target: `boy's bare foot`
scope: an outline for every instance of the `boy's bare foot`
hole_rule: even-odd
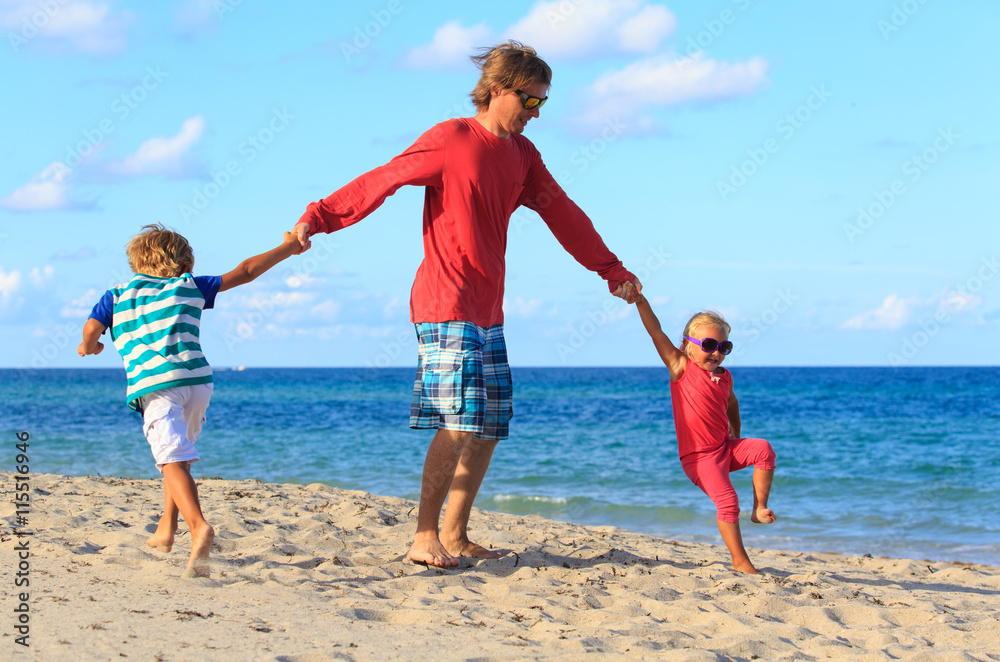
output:
[[[748,574],[759,574],[756,569],[749,560],[738,562],[734,561],[732,567],[735,571],[742,572]]]
[[[406,556],[414,563],[446,568],[459,566],[459,559],[451,555],[440,542],[436,535],[426,536],[417,534]]]
[[[777,520],[775,513],[769,508],[757,506],[753,511],[750,518],[752,522],[757,523],[764,523],[762,524],[772,523]]]
[[[191,532],[192,536],[192,544],[191,553],[188,565],[182,576],[183,578],[200,577],[210,577],[210,570],[209,561],[211,549],[215,535],[214,529],[206,523],[202,527]]]
[[[465,539],[457,541],[448,541],[446,545],[447,550],[451,556],[480,559],[496,559],[503,556],[501,553],[491,550]]]
[[[157,529],[154,533],[146,542],[147,546],[165,553],[169,553],[172,549],[176,532],[171,526],[163,530],[159,525]]]

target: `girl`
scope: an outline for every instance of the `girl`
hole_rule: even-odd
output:
[[[730,325],[716,312],[697,313],[686,324],[679,350],[668,338],[645,297],[640,295],[636,302],[642,321],[664,363],[670,372],[672,404],[680,457],[685,474],[711,498],[717,509],[718,528],[732,557],[732,569],[757,575],[744,547],[738,521],[739,509],[738,499],[728,474],[753,465],[754,504],[750,519],[756,523],[772,523],[777,517],[767,506],[775,465],[775,452],[766,440],[740,438],[739,404],[732,388],[732,375],[720,365],[734,347],[728,339]]]

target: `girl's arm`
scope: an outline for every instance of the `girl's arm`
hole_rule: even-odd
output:
[[[96,355],[103,351],[104,345],[98,340],[106,328],[102,323],[93,318],[88,318],[83,329],[82,336],[84,337],[78,347],[78,352],[79,356],[83,357],[87,355]]]
[[[729,422],[732,437],[736,439],[740,438],[741,428],[741,422],[739,410],[739,404],[736,396],[734,390],[731,390],[727,407],[727,415]]]
[[[265,253],[254,256],[243,261],[233,270],[221,276],[220,292],[248,283],[255,279],[280,262],[292,255],[298,254],[304,250],[297,235],[290,232],[284,232],[283,244]]]
[[[643,323],[665,365],[670,370],[671,381],[675,381],[682,376],[687,364],[687,357],[673,345],[668,336],[663,332],[660,324],[647,299],[641,293],[636,300],[636,305]]]

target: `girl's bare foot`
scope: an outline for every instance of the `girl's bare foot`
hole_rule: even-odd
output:
[[[750,518],[753,523],[772,523],[777,520],[775,513],[767,507],[761,507],[759,506],[754,508]]]
[[[756,569],[748,559],[744,561],[738,562],[734,561],[732,567],[734,570],[748,574],[759,574]]]
[[[191,531],[192,539],[191,553],[188,565],[182,576],[183,578],[200,577],[210,577],[209,558],[215,535],[214,529],[206,523],[201,528]]]

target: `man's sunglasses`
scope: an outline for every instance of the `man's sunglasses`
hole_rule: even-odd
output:
[[[523,100],[523,109],[533,110],[541,107],[546,102],[548,97],[543,98],[530,95],[520,90],[515,90],[515,93]]]
[[[727,340],[720,343],[716,340],[712,338],[698,339],[684,335],[685,339],[697,345],[706,353],[711,353],[717,350],[724,355],[729,355],[733,349],[733,343]]]

